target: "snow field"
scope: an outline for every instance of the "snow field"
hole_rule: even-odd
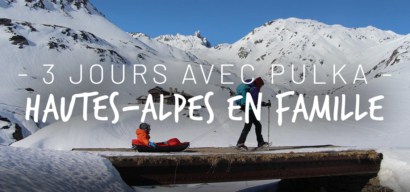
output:
[[[2,191],[93,191],[133,191],[130,187],[123,182],[118,172],[107,159],[97,156],[82,152],[57,151],[40,149],[29,149],[14,147],[6,147],[0,146],[0,187]]]
[[[165,35],[154,39],[140,34],[127,34],[110,22],[88,2],[77,7],[72,2],[44,0],[44,8],[32,7],[37,1],[28,2],[21,0],[8,1],[0,0],[0,18],[10,18],[14,27],[0,25],[0,43],[2,50],[0,77],[1,90],[0,101],[0,115],[11,122],[1,121],[0,126],[9,128],[0,130],[0,145],[7,145],[15,141],[11,135],[15,132],[17,123],[22,129],[23,140],[13,143],[12,146],[46,149],[47,150],[1,147],[0,157],[4,159],[0,166],[8,176],[0,175],[2,187],[12,190],[27,190],[41,188],[60,190],[127,190],[104,159],[94,156],[96,164],[87,164],[90,157],[83,153],[61,152],[52,152],[47,149],[68,150],[85,147],[96,148],[130,147],[131,139],[135,138],[135,130],[141,122],[141,111],[121,112],[119,122],[113,125],[110,121],[113,117],[111,110],[103,110],[100,115],[110,117],[108,122],[93,119],[92,102],[88,105],[88,122],[82,119],[82,101],[76,102],[71,120],[65,123],[49,117],[45,123],[40,122],[38,126],[31,120],[23,119],[27,97],[34,99],[37,94],[41,95],[40,110],[40,120],[50,94],[56,98],[56,105],[61,109],[61,98],[65,97],[67,106],[73,94],[96,91],[101,95],[109,95],[115,91],[119,92],[116,102],[116,106],[124,106],[128,103],[133,103],[138,96],[147,94],[147,90],[156,86],[152,79],[159,76],[153,72],[152,66],[162,62],[166,67],[167,82],[161,86],[167,90],[169,86],[193,95],[204,95],[210,91],[216,93],[210,100],[216,119],[210,124],[205,123],[209,116],[204,108],[199,112],[204,118],[203,122],[192,121],[183,112],[179,114],[180,122],[175,124],[173,117],[162,121],[154,120],[149,113],[145,122],[150,123],[153,129],[151,135],[153,141],[163,141],[176,136],[182,141],[191,141],[205,133],[204,137],[192,143],[192,147],[225,147],[236,142],[243,127],[243,122],[227,120],[227,99],[231,96],[224,86],[234,90],[240,82],[240,68],[247,63],[252,64],[256,70],[246,70],[245,78],[262,76],[267,81],[263,89],[264,101],[269,99],[273,102],[270,125],[270,140],[276,146],[332,144],[336,145],[379,148],[385,155],[379,176],[383,184],[397,191],[408,191],[409,165],[408,150],[410,133],[409,128],[409,63],[410,35],[400,35],[372,27],[358,28],[348,28],[338,25],[331,26],[315,21],[292,18],[275,20],[255,29],[232,45],[225,44],[212,48],[207,48],[209,42],[197,33],[193,36]],[[368,99],[380,95],[385,96],[379,103],[383,108],[376,111],[376,116],[384,116],[384,121],[374,121],[367,116],[358,122],[352,117],[345,121],[320,119],[315,115],[313,122],[306,121],[301,113],[297,116],[296,123],[292,123],[293,110],[298,97],[286,98],[283,106],[290,106],[290,111],[283,113],[283,125],[278,127],[276,111],[278,107],[275,96],[279,91],[284,92],[292,90],[307,94],[305,99],[307,108],[310,113],[314,95],[319,95],[319,101],[323,102],[323,95],[329,94],[331,104],[335,97],[346,93],[348,111],[355,111],[356,93],[361,95],[360,113],[368,110]],[[134,84],[131,73],[135,63],[145,64],[147,68],[147,85],[140,79]],[[88,74],[90,67],[97,63],[102,65],[105,81],[98,85],[90,82],[90,78],[99,79],[99,74]],[[360,63],[363,67],[369,84],[351,84]],[[274,69],[270,68],[272,63],[284,64],[284,74],[276,77],[274,86],[269,83]],[[233,74],[222,80],[235,82],[231,85],[221,85],[221,66],[224,62],[235,65],[224,70]],[[42,80],[50,77],[42,64],[54,63],[54,84],[46,85]],[[192,65],[194,75],[199,83],[188,82],[181,85],[188,64]],[[24,36],[28,44],[20,48],[11,44],[10,39],[15,35]],[[338,69],[346,65],[341,74],[347,82],[345,85],[338,77],[337,83],[333,84],[333,64]],[[206,69],[206,75],[211,69],[211,64],[215,64],[209,85],[203,84],[200,66]],[[70,83],[69,78],[80,79],[79,64],[84,66],[83,82],[77,86]],[[117,82],[125,69],[125,83],[117,85],[110,81],[112,63],[114,76]],[[262,114],[263,135],[267,141],[267,111],[264,107]],[[82,186],[96,178],[115,185]],[[255,134],[252,129],[245,144],[256,147]],[[71,172],[75,163],[88,168],[86,172]],[[318,81],[326,81],[327,85],[313,85],[315,67]],[[50,168],[44,163],[57,156],[61,158]],[[298,85],[298,77],[306,77],[305,83]],[[47,174],[56,175],[52,180],[43,179]],[[61,177],[76,184],[70,187]],[[173,110],[173,106],[165,106],[165,112]],[[18,77],[19,73],[26,73],[28,77]],[[297,78],[292,80],[292,71]],[[5,185],[10,180],[16,183]],[[389,73],[393,76],[381,76]],[[35,91],[26,91],[28,87]],[[30,176],[23,176],[28,171]],[[72,174],[62,175],[67,171]],[[203,186],[193,185],[198,189]],[[23,178],[25,182],[18,182]]]

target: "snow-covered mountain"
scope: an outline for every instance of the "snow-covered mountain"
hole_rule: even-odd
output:
[[[295,90],[303,94],[325,94],[346,91],[358,85],[352,85],[359,65],[361,63],[367,79],[377,78],[390,71],[387,67],[401,61],[409,62],[409,43],[408,36],[399,35],[391,31],[384,31],[371,26],[360,28],[347,28],[340,25],[328,25],[314,20],[290,18],[270,21],[255,29],[233,44],[220,44],[210,48],[202,47],[201,38],[196,38],[197,33],[193,36],[173,35],[164,35],[154,39],[189,52],[205,63],[232,63],[236,65],[230,70],[239,76],[240,68],[245,64],[252,64],[255,68],[254,75],[259,76],[270,82],[272,78],[272,73],[285,73],[274,77],[275,86],[283,87],[275,91]],[[333,67],[337,71],[341,69],[345,65],[341,72],[344,80],[338,79],[333,84]],[[136,34],[132,36],[145,42],[149,39],[154,42],[152,38],[141,34]],[[271,68],[271,64],[282,64],[285,68],[277,67]],[[316,75],[316,82],[326,82],[326,85],[314,85]]]
[[[42,122],[49,95],[53,94],[57,111],[67,110],[73,95],[85,92],[98,92],[98,96],[109,95],[115,91],[119,92],[114,104],[119,108],[135,105],[137,97],[147,94],[148,90],[158,85],[166,89],[172,87],[193,95],[204,95],[209,92],[215,93],[209,100],[216,118],[210,123],[205,122],[211,117],[207,108],[198,109],[195,115],[203,117],[203,121],[190,120],[188,109],[160,121],[148,113],[146,120],[152,126],[151,141],[163,141],[175,136],[183,141],[191,141],[192,147],[220,147],[235,144],[243,127],[243,121],[229,120],[226,100],[231,97],[231,93],[241,81],[241,66],[251,64],[255,70],[245,69],[245,78],[262,76],[265,81],[263,89],[263,100],[272,100],[271,116],[268,122],[268,108],[262,108],[261,122],[265,141],[269,137],[275,146],[332,144],[343,146],[382,148],[385,153],[382,178],[391,183],[406,183],[396,190],[408,187],[406,182],[394,180],[408,173],[408,159],[397,161],[397,154],[406,154],[407,150],[396,152],[389,147],[409,148],[409,111],[410,35],[398,35],[391,31],[383,31],[373,27],[357,28],[348,28],[338,25],[327,25],[317,21],[292,18],[271,21],[255,29],[233,44],[220,44],[212,47],[209,41],[197,31],[193,36],[175,35],[165,35],[153,38],[141,33],[126,33],[109,21],[88,0],[0,0],[0,145],[23,147],[69,150],[76,147],[95,148],[130,147],[131,139],[136,138],[135,130],[141,122],[143,104],[138,111],[126,112],[120,111],[118,123],[111,122],[115,115],[109,108],[100,111],[100,116],[108,117],[108,122],[94,119],[92,96],[88,101],[88,109],[83,110],[84,100],[77,99],[70,121],[64,122],[50,113],[46,121]],[[381,95],[385,97],[376,103],[382,107],[372,115],[385,117],[383,121],[372,120],[369,115],[357,122],[356,114],[344,121],[317,117],[311,122],[301,114],[294,116],[294,106],[300,99],[296,96],[290,96],[283,99],[283,107],[290,107],[289,111],[283,113],[283,125],[278,126],[278,114],[274,112],[279,106],[274,95],[291,90],[304,95],[307,112],[311,113],[315,95],[319,95],[320,107],[326,95],[330,95],[330,110],[341,108],[342,104],[333,105],[342,94],[346,95],[346,111],[355,113],[369,111],[369,98]],[[52,155],[47,151],[14,149],[4,146],[0,157],[5,158],[7,171],[13,169],[17,162],[29,161],[40,152],[47,157],[63,157],[64,162],[78,162],[70,159],[68,153]],[[34,123],[33,116],[25,120],[27,98],[36,99],[36,94],[41,96],[39,107],[39,123]],[[125,187],[110,164],[106,169],[101,162],[96,167],[105,169],[100,173],[111,177],[104,181],[117,182],[119,190]],[[368,83],[352,84],[360,63],[363,67]],[[163,64],[167,70],[160,71],[168,78],[164,84],[159,85],[153,80],[160,81],[164,78],[153,71],[156,64]],[[191,80],[182,84],[188,64],[191,64],[196,83]],[[339,70],[346,63],[341,73],[347,84],[338,77],[333,85],[333,64]],[[250,146],[256,146],[255,133],[251,130],[246,143]],[[93,158],[89,155],[73,155],[83,163]],[[134,74],[145,71],[133,64],[146,64],[144,79]],[[235,64],[225,68],[223,72],[232,74],[222,78],[221,64]],[[284,75],[274,77],[275,83],[271,84],[272,70],[277,73],[284,71]],[[174,112],[174,105],[165,105],[163,113]],[[50,74],[42,64],[54,64]],[[282,64],[284,68],[271,68],[271,64]],[[319,81],[327,84],[314,85],[314,76]],[[360,105],[356,105],[357,94],[360,95]],[[88,120],[84,122],[83,113],[88,114]],[[80,84],[71,84],[70,79],[75,82],[81,80]],[[109,106],[109,102],[105,100],[100,104]],[[53,84],[44,83],[54,78]],[[11,176],[19,177],[26,171]],[[297,85],[306,76],[305,83]],[[160,107],[155,103],[157,115]],[[179,117],[179,122],[175,123],[174,117]],[[222,84],[222,79],[227,82],[234,84]],[[94,65],[93,76],[89,73]],[[233,116],[244,116],[242,112]],[[202,100],[195,104],[204,105]],[[31,187],[23,184],[21,188]],[[209,78],[209,84],[203,78]],[[29,153],[30,158],[23,157]]]
[[[0,43],[2,47],[2,56],[0,64],[2,68],[1,75],[1,81],[2,89],[0,111],[2,118],[2,124],[6,125],[0,130],[1,134],[0,143],[5,144],[26,137],[48,123],[36,123],[24,120],[25,98],[35,96],[35,94],[47,92],[61,92],[44,85],[40,77],[44,77],[42,64],[51,63],[63,68],[73,64],[78,65],[82,62],[86,63],[90,62],[95,63],[102,62],[124,64],[128,62],[118,51],[112,43],[120,44],[120,38],[124,43],[134,38],[131,38],[110,22],[93,6],[86,0],[64,0],[60,1],[44,0],[25,1],[21,0],[0,0]],[[60,69],[62,73],[55,74],[57,79],[63,75],[64,69]],[[62,92],[71,92],[65,88],[61,88]],[[27,74],[27,77],[19,77],[18,74]],[[46,97],[41,99],[46,102]],[[112,37],[118,37],[115,41]]]
[[[270,81],[272,71],[271,64],[282,64],[284,69],[277,67],[273,69],[274,74],[284,71],[283,75],[274,77],[276,84],[301,92],[306,92],[320,90],[325,93],[329,90],[345,86],[343,81],[337,81],[335,86],[333,82],[333,64],[338,71],[345,63],[346,67],[341,72],[348,84],[352,83],[358,65],[362,64],[369,79],[380,73],[380,66],[387,66],[402,57],[407,62],[409,46],[408,36],[398,35],[391,31],[384,31],[370,26],[363,28],[348,28],[338,25],[327,25],[317,21],[305,19],[291,18],[287,19],[280,19],[268,22],[252,31],[238,41],[231,45],[222,44],[208,50],[189,50],[198,57],[213,63],[234,63],[240,67],[245,64],[252,64],[255,68],[256,74]],[[327,85],[313,86],[314,67],[316,67],[317,82],[327,82]],[[302,86],[295,83],[302,81],[304,75],[306,79]],[[292,79],[292,72],[295,79]]]
[[[195,55],[191,54],[188,50],[179,49],[167,44],[162,43],[158,41],[143,33],[137,32],[135,33],[128,33],[129,35],[145,45],[145,46],[149,47],[151,52],[157,52],[162,54],[166,54],[166,55],[175,59],[181,60],[186,62],[203,63],[204,61],[198,59]]]
[[[53,94],[56,99],[56,105],[60,106],[60,97],[70,98],[74,94],[85,92],[98,91],[100,95],[110,95],[114,90],[119,92],[118,103],[132,103],[139,96],[145,94],[147,90],[156,86],[152,77],[161,78],[154,72],[153,65],[163,63],[167,68],[165,74],[168,78],[163,88],[176,87],[193,94],[201,94],[205,91],[199,87],[190,87],[188,82],[183,86],[172,86],[179,84],[182,80],[186,66],[190,63],[195,63],[195,73],[198,77],[201,73],[198,64],[203,63],[193,55],[181,50],[159,42],[147,44],[132,37],[107,20],[100,12],[87,1],[79,0],[71,1],[35,0],[31,1],[15,0],[0,0],[0,42],[2,49],[0,80],[2,94],[0,96],[0,111],[2,128],[0,132],[0,143],[6,145],[27,136],[39,129],[56,121],[49,117],[45,124],[41,122],[44,107],[46,106],[49,94]],[[40,110],[40,122],[36,124],[31,120],[24,120],[25,107],[28,96],[34,100],[37,94],[41,95]],[[134,64],[145,64],[147,68],[147,85],[140,77],[135,84],[133,80]],[[97,78],[101,78],[100,71],[96,70],[91,81],[90,69],[93,64],[101,64],[103,72],[104,81],[98,84],[92,82],[98,82]],[[54,80],[51,85],[44,83],[43,77],[50,81],[51,77],[44,64],[54,64],[52,71]],[[73,116],[82,114],[81,103],[77,101],[73,112]],[[80,67],[81,63],[83,67],[82,83],[77,85],[70,82],[70,77],[75,81],[80,80]],[[118,82],[124,77],[124,83],[118,85],[111,82],[111,75]],[[210,83],[217,84],[220,78],[213,78]],[[135,68],[136,72],[142,72],[143,68]],[[218,70],[213,70],[214,76],[218,76]],[[206,65],[205,70],[209,71],[210,67]],[[26,73],[25,77],[18,76]],[[91,104],[88,110],[92,110]]]
[[[200,49],[210,48],[211,47],[211,43],[205,38],[207,37],[202,37],[200,31],[197,31],[191,36],[180,35],[179,33],[174,36],[175,35],[162,35],[158,37],[154,38],[158,41],[168,44],[172,46],[183,50]]]
[[[152,38],[142,33],[126,33],[110,22],[87,1],[66,1],[40,0],[34,1],[0,0],[0,43],[2,50],[0,78],[1,88],[1,125],[10,128],[0,130],[2,139],[0,143],[7,144],[16,140],[11,137],[21,127],[23,138],[44,127],[33,136],[15,144],[17,146],[63,149],[75,147],[126,147],[136,127],[140,122],[141,112],[123,114],[118,124],[113,125],[109,122],[102,122],[91,119],[85,124],[82,119],[82,101],[78,101],[74,108],[72,121],[65,123],[55,119],[50,115],[45,123],[37,123],[23,120],[27,97],[34,100],[37,93],[41,95],[39,120],[42,119],[44,109],[47,103],[48,95],[53,94],[56,99],[56,106],[61,107],[60,97],[66,97],[66,107],[73,94],[96,91],[101,95],[109,95],[114,91],[120,92],[115,102],[119,106],[125,106],[129,103],[136,103],[135,99],[157,85],[152,78],[161,78],[153,69],[154,64],[164,64],[167,69],[164,73],[168,80],[160,86],[166,89],[170,87],[177,88],[193,95],[204,95],[211,90],[215,94],[210,101],[218,117],[210,126],[204,121],[199,123],[188,118],[186,114],[179,114],[184,120],[176,124],[172,118],[159,122],[149,119],[159,140],[169,138],[167,130],[175,133],[175,137],[187,140],[197,137],[211,127],[223,125],[223,130],[218,130],[193,146],[223,146],[236,141],[242,122],[226,121],[227,100],[230,96],[230,90],[234,90],[241,81],[240,68],[245,64],[253,64],[255,71],[245,70],[245,78],[262,76],[266,84],[262,91],[265,95],[264,100],[275,100],[275,94],[293,89],[299,94],[306,94],[308,108],[312,106],[313,95],[329,94],[333,97],[345,93],[350,95],[349,103],[354,103],[354,93],[361,93],[367,98],[388,92],[397,93],[402,90],[392,89],[391,84],[399,85],[404,89],[409,60],[409,35],[404,36],[370,27],[353,29],[335,25],[330,26],[316,21],[291,18],[272,21],[254,30],[233,44],[221,44],[211,48],[209,41],[197,32],[192,36],[168,35]],[[309,126],[312,130],[300,130],[301,124],[285,124],[288,129],[278,130],[284,138],[275,138],[279,144],[285,145],[296,142],[291,136],[295,132],[306,133],[297,136],[299,144],[309,143],[307,137],[312,133],[322,133],[327,131],[324,127],[332,127],[333,132],[327,132],[328,136],[311,144],[335,141],[345,130],[339,129],[345,122],[321,122],[325,126],[319,126],[314,122]],[[351,84],[359,64],[363,66],[369,85]],[[146,83],[139,77],[134,84],[134,65],[139,63],[147,65]],[[284,64],[285,74],[275,77],[275,83],[270,85],[271,71],[271,64]],[[333,63],[339,70],[344,63],[346,66],[341,73],[347,84],[339,79],[333,85]],[[50,85],[44,83],[42,79],[50,77],[43,64],[55,64],[53,70],[54,82]],[[232,85],[221,85],[221,64],[231,63],[235,66],[224,68],[224,72],[233,74],[225,77],[224,81],[233,81]],[[95,68],[94,75],[90,77],[90,67],[96,63],[102,65],[104,80],[99,84],[94,84],[101,76]],[[188,64],[192,64],[193,72],[197,82],[192,81],[182,82]],[[383,124],[373,121],[358,122],[362,127],[392,124],[390,119]],[[396,111],[387,110],[399,129],[403,126]],[[77,85],[70,83],[70,76],[75,81],[80,79],[80,64],[83,65],[83,82]],[[387,134],[389,130],[382,129],[368,143],[377,144],[375,139]],[[390,95],[385,104],[393,103],[396,107],[404,107],[392,101],[392,97],[403,101],[402,96]],[[313,85],[314,67],[316,67],[317,81],[325,81],[327,85]],[[201,67],[205,70],[205,74],[212,73],[209,84],[205,84]],[[306,80],[301,86],[292,81],[292,70],[297,82],[306,74]],[[396,76],[390,81],[386,81],[386,77],[381,77],[385,72]],[[349,129],[362,137],[369,132],[360,130]],[[118,85],[112,82],[111,78],[120,81],[124,73],[124,82]],[[338,141],[341,146],[358,140],[348,140]],[[294,96],[287,101],[288,105],[294,105],[296,101]],[[112,118],[112,112],[108,110],[103,113]],[[206,118],[208,113],[204,110],[200,113]],[[92,106],[89,101],[88,113],[92,111]],[[285,116],[290,123],[291,113]],[[28,77],[18,77],[22,73],[26,73]],[[281,68],[274,68],[274,72],[280,72]],[[300,117],[300,123],[305,123],[304,119]],[[401,140],[394,145],[402,145]],[[277,122],[271,121],[272,127]],[[214,142],[215,137],[221,142]],[[93,136],[97,131],[99,136]],[[356,124],[353,119],[350,123]],[[137,72],[144,70],[138,68]],[[263,122],[265,128],[267,122]]]
[[[132,33],[127,33],[131,36],[137,40],[142,42],[151,47],[164,53],[170,53],[171,58],[173,56],[171,53],[177,50],[184,52],[189,58],[192,58],[192,62],[206,64],[210,64],[204,59],[200,59],[195,55],[191,53],[191,50],[199,50],[203,49],[206,50],[211,47],[211,45],[206,38],[200,35],[200,31],[196,31],[193,36],[186,36],[178,34],[174,36],[172,35],[162,35],[158,37],[153,38],[145,34],[140,32]]]

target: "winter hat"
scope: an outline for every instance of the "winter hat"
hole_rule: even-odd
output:
[[[139,127],[139,128],[144,130],[148,132],[149,132],[150,128],[150,125],[146,123],[141,123]]]
[[[262,79],[260,78],[262,77],[257,77],[259,78],[256,78],[254,82],[255,82],[255,84],[258,89],[259,91],[261,87],[261,86],[265,84],[264,83]]]

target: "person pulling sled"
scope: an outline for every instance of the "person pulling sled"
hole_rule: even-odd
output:
[[[267,142],[265,142],[261,133],[262,131],[262,125],[257,119],[254,113],[250,107],[249,116],[249,122],[245,124],[238,141],[236,147],[239,149],[244,150],[248,150],[248,147],[244,144],[246,140],[248,134],[253,124],[255,125],[255,131],[257,138],[258,146],[257,148],[269,147],[267,146],[271,145]],[[259,97],[259,93],[264,84],[263,80],[259,77],[254,80],[256,81],[249,84],[241,83],[237,88],[237,95],[241,95],[244,97],[240,100],[238,100],[236,104],[240,105],[242,111],[245,111],[246,95],[247,91],[251,94],[254,104],[257,105]],[[271,103],[262,102],[262,106],[265,107],[270,107]],[[251,79],[248,79],[244,82],[248,83],[252,81]]]

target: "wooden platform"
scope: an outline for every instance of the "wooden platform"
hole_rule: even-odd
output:
[[[214,154],[225,153],[238,153],[253,152],[251,151],[243,151],[228,147],[202,147],[198,148],[189,148],[183,151],[183,153],[210,153]],[[309,148],[338,148],[341,146],[327,145],[314,145],[310,146],[278,146],[265,148],[261,150],[257,150],[260,152],[261,151],[265,151],[286,150],[298,149]],[[76,151],[92,151],[111,152],[137,152],[130,148],[74,148],[71,150]]]
[[[383,157],[382,155],[372,150],[344,150],[338,146],[324,145],[318,146],[299,146],[271,147],[264,151],[242,151],[230,148],[192,148],[188,149],[183,152],[173,153],[139,153],[129,149],[72,149],[76,151],[93,151],[106,152],[108,154],[100,153],[106,158],[116,167],[124,181],[131,186],[144,185],[181,184],[238,181],[276,179],[299,178],[352,175],[373,174],[377,174],[380,168],[380,164]],[[319,148],[320,150],[316,152],[292,152],[307,148]],[[128,154],[116,153],[111,152],[125,152]]]

